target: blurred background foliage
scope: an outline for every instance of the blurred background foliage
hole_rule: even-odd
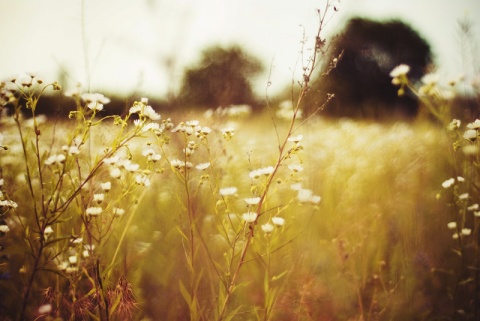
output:
[[[417,114],[418,106],[417,99],[411,95],[398,96],[396,87],[392,86],[390,73],[397,65],[404,64],[410,66],[409,79],[414,83],[418,82],[433,64],[432,54],[428,42],[416,31],[403,22],[399,21],[375,21],[363,18],[355,18],[348,21],[344,29],[333,41],[327,62],[338,60],[334,68],[327,72],[331,67],[329,63],[319,72],[321,76],[313,87],[312,93],[306,103],[305,108],[307,113],[313,111],[322,103],[321,98],[328,93],[334,93],[336,98],[329,103],[325,110],[325,115],[358,118],[383,118],[387,117],[406,118],[412,118]]]
[[[202,52],[200,60],[197,65],[191,66],[185,70],[179,97],[180,105],[198,106],[205,107],[226,107],[230,105],[247,104],[254,105],[258,104],[257,99],[253,93],[251,81],[263,70],[262,62],[257,58],[250,55],[237,45],[225,48],[218,46],[208,48]]]
[[[417,116],[419,108],[418,97],[408,92],[402,96],[398,96],[396,87],[391,84],[390,71],[399,64],[408,64],[411,69],[408,75],[412,83],[419,83],[425,74],[436,71],[435,58],[428,43],[419,32],[400,20],[379,21],[356,17],[346,22],[343,29],[326,42],[326,56],[311,83],[311,88],[302,106],[305,114],[313,114],[323,105],[328,94],[334,94],[335,98],[326,105],[322,112],[322,117],[344,117],[356,119],[395,120],[411,120]],[[295,82],[292,74],[292,82],[285,85],[285,89],[273,95],[259,94],[255,89],[254,83],[266,72],[266,66],[259,58],[249,53],[237,43],[226,47],[217,45],[206,48],[200,55],[199,61],[184,69],[179,93],[170,92],[168,97],[149,97],[153,106],[161,110],[204,110],[243,104],[251,106],[253,110],[260,110],[268,104],[277,104],[285,100],[295,101],[295,97],[300,88]],[[39,113],[66,117],[74,102],[60,95],[43,97],[38,106]],[[478,113],[479,103],[475,95],[467,92],[461,92],[455,97],[457,109],[452,110],[452,116],[467,120]],[[138,93],[132,93],[127,96],[111,93],[105,93],[113,100],[104,113],[113,114],[123,114],[135,99]],[[268,82],[264,85],[268,92]]]

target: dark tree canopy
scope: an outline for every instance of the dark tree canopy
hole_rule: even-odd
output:
[[[335,99],[325,108],[325,113],[332,116],[378,118],[405,117],[410,118],[417,114],[418,104],[416,99],[408,94],[401,97],[397,96],[397,88],[392,83],[389,74],[394,67],[401,64],[407,64],[411,69],[407,76],[414,81],[419,80],[424,74],[427,68],[432,62],[430,46],[416,31],[401,21],[378,22],[361,18],[354,18],[348,22],[342,34],[333,41],[328,61],[332,61],[336,57],[343,53],[336,66],[329,74],[320,78],[313,86],[310,98],[306,106],[307,112],[315,108],[315,100],[322,101],[318,98],[329,93],[335,93]]]
[[[184,74],[180,95],[180,99],[182,103],[192,106],[217,107],[220,106],[224,107],[234,104],[253,104],[255,100],[250,81],[255,76],[263,69],[260,61],[256,58],[245,53],[240,47],[236,46],[225,48],[214,46],[203,51],[200,62],[197,65],[187,69]]]

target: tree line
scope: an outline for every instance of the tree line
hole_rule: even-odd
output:
[[[432,51],[428,42],[415,30],[400,20],[386,21],[376,21],[363,18],[353,18],[348,21],[343,29],[330,42],[324,65],[319,68],[303,106],[304,113],[312,115],[325,101],[328,94],[336,95],[322,111],[322,115],[329,117],[370,118],[372,119],[393,118],[411,119],[418,113],[419,104],[416,97],[407,93],[399,98],[397,88],[391,84],[390,71],[399,64],[406,64],[410,66],[409,79],[417,83],[433,66]],[[156,104],[163,108],[175,107],[182,108],[202,109],[244,104],[252,106],[253,110],[259,110],[265,105],[264,98],[257,98],[252,88],[252,81],[266,69],[261,61],[237,45],[227,47],[215,46],[206,49],[202,52],[198,61],[184,70],[179,93],[169,101],[157,100]],[[62,114],[69,104],[74,105],[73,101],[59,97],[47,99],[39,105],[39,111],[48,114]],[[131,105],[133,98],[113,97],[109,108],[112,112],[120,113]],[[291,98],[291,87],[285,93],[282,98]],[[335,62],[334,69],[331,62]]]

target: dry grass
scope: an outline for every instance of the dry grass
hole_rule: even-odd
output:
[[[302,151],[280,167],[276,182],[265,204],[265,214],[257,221],[260,226],[276,215],[285,218],[286,224],[268,237],[258,228],[238,279],[241,285],[233,294],[230,313],[237,307],[233,320],[245,320],[268,315],[273,320],[423,320],[452,314],[452,306],[445,290],[453,284],[451,274],[436,272],[455,268],[450,249],[455,246],[445,224],[449,221],[445,197],[437,199],[443,181],[452,176],[453,167],[450,160],[449,144],[443,129],[429,123],[402,123],[390,124],[316,119],[294,131],[294,135],[302,134]],[[120,248],[120,260],[114,268],[115,274],[121,276],[117,285],[111,283],[111,295],[127,301],[121,305],[122,313],[154,319],[188,319],[190,314],[178,282],[189,284],[192,276],[186,261],[187,249],[179,230],[188,231],[184,185],[170,169],[167,162],[158,165],[147,190],[128,199],[132,204],[98,254],[104,264],[113,255],[129,215],[135,215]],[[208,150],[201,148],[192,160],[195,164],[211,161],[210,180],[203,182],[199,174],[192,174],[189,183],[191,187],[190,205],[197,224],[196,267],[200,276],[196,290],[199,306],[207,307],[198,313],[208,320],[216,313],[212,305],[217,290],[229,277],[221,271],[229,271],[227,256],[230,244],[221,228],[227,220],[239,220],[246,209],[244,198],[251,197],[256,185],[249,177],[251,170],[272,165],[278,153],[277,135],[285,135],[285,126],[277,120],[277,134],[267,114],[238,120],[203,119],[201,115],[189,115],[212,128]],[[22,182],[21,156],[11,128],[4,126],[4,140],[12,149],[0,156],[3,175],[10,186],[9,195],[20,203],[27,191]],[[43,125],[42,140],[52,143],[51,149],[58,150],[69,131],[69,123],[47,124]],[[322,201],[315,206],[299,203],[290,185],[297,183],[321,196]],[[109,124],[94,128],[90,148],[93,156],[110,138]],[[171,159],[181,156],[182,140],[173,135],[170,144],[163,147]],[[145,167],[140,158],[147,141],[137,140],[128,145],[133,158]],[[18,273],[23,257],[11,254],[7,264],[16,276],[11,281],[22,282]],[[218,197],[218,188],[236,186],[237,192],[227,202]],[[46,273],[37,285],[38,290],[52,286],[56,276]],[[236,128],[234,138],[227,142],[221,137],[221,129],[228,126]],[[22,238],[13,226],[6,238],[10,246]],[[31,297],[33,310],[43,303],[42,296],[37,292]],[[286,164],[301,164],[304,170],[292,176]],[[91,285],[77,282],[77,291],[86,293]],[[56,290],[66,291],[73,280],[68,278]],[[2,292],[8,289],[8,280],[2,280]],[[174,124],[187,119],[173,117]],[[99,181],[109,178],[105,171]],[[19,206],[19,216],[26,215]]]

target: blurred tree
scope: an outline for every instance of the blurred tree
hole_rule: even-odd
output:
[[[334,69],[327,73],[329,66],[325,66],[321,72],[323,74],[312,86],[313,92],[305,105],[306,113],[313,112],[319,105],[316,101],[322,102],[327,93],[335,93],[335,99],[331,101],[325,109],[327,115],[356,118],[361,117],[371,118],[400,117],[410,118],[416,115],[418,108],[418,102],[414,97],[407,94],[401,97],[397,95],[397,88],[391,84],[391,78],[389,74],[393,68],[400,64],[406,64],[410,66],[409,78],[413,81],[419,80],[432,62],[430,46],[417,32],[403,22],[397,20],[384,22],[374,21],[362,18],[354,18],[348,22],[342,34],[333,41],[327,61],[331,61],[340,56]]]
[[[255,76],[263,70],[261,62],[256,58],[247,54],[239,46],[234,46],[227,48],[216,46],[207,49],[203,52],[199,63],[195,66],[185,69],[179,98],[182,103],[192,106],[217,107],[220,106],[224,107],[234,104],[254,104],[255,100],[250,81]]]

